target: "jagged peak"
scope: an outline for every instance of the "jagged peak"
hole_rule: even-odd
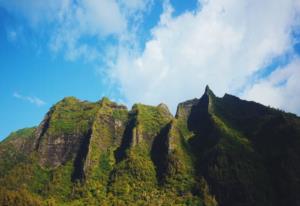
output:
[[[111,103],[112,101],[107,97],[105,96],[104,95],[100,101],[100,103]]]
[[[119,104],[110,100],[108,97],[104,96],[99,102],[101,106],[108,106],[114,108],[123,109],[127,110],[127,107],[125,105]]]
[[[208,85],[206,85],[204,95],[206,95],[210,96],[215,97],[215,95],[211,89],[210,89]]]
[[[207,105],[207,110],[209,113],[213,111],[213,107],[214,101],[216,97],[212,90],[210,89],[208,85],[206,85],[204,94],[203,94],[201,98],[199,99],[198,104],[202,105],[202,108],[205,104],[205,108]]]
[[[77,98],[73,96],[69,96],[65,97],[60,101],[58,102],[79,102],[81,101]]]
[[[163,103],[159,103],[161,104],[157,105],[157,107],[162,108],[169,110],[167,105]]]
[[[117,105],[117,103],[111,101],[108,97],[104,96],[103,96],[101,100],[99,102],[101,106],[105,106],[112,105],[112,104]]]
[[[186,117],[190,114],[192,107],[200,103],[200,104],[207,101],[207,105],[209,110],[211,110],[212,106],[213,99],[217,98],[216,97],[212,90],[210,89],[208,85],[206,85],[204,93],[200,99],[195,98],[178,104],[176,113],[175,117],[178,118],[182,117]]]
[[[178,104],[175,117],[178,118],[185,116],[187,116],[189,113],[193,105],[198,104],[196,103],[200,100],[196,98],[182,102]]]
[[[152,110],[153,111],[155,111],[168,118],[172,118],[173,116],[169,110],[166,104],[162,103],[156,106],[148,105],[139,103],[135,103],[132,107],[131,111],[129,112],[134,113],[136,113],[138,116],[143,113],[147,113]]]
[[[170,116],[172,116],[173,118],[173,116],[170,111],[167,105],[163,103],[160,103],[157,107],[157,108],[162,110],[163,111],[165,115]]]
[[[209,85],[206,85],[205,89],[205,93],[206,92],[210,91]]]
[[[56,103],[50,110],[54,111],[55,110],[58,108],[70,105],[74,105],[82,103],[92,103],[90,102],[81,100],[73,96],[69,96],[65,97]]]

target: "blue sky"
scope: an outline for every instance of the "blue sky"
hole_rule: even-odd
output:
[[[96,101],[105,96],[130,106],[136,101],[154,105],[165,101],[174,113],[178,102],[203,95],[204,85],[208,84],[221,97],[225,92],[232,93],[246,99],[253,100],[300,115],[300,87],[297,83],[300,76],[300,35],[299,0],[279,0],[277,6],[270,0],[262,2],[257,0],[252,1],[230,0],[226,1],[214,0],[203,1],[187,0],[156,1],[152,0],[84,0],[80,1],[70,0],[47,0],[42,3],[37,0],[0,0],[0,123],[0,140],[7,136],[10,132],[22,128],[38,125],[50,107],[65,96],[74,96],[85,100]]]

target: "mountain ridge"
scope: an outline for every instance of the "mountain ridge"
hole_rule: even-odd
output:
[[[81,101],[73,97],[66,97],[51,108],[38,127],[20,130],[12,134],[0,143],[0,203],[7,205],[62,205],[202,205],[210,206],[249,205],[300,205],[300,199],[295,191],[300,191],[300,168],[295,162],[300,163],[300,127],[300,117],[271,108],[227,94],[220,98],[207,86],[202,97],[179,103],[174,117],[170,112],[167,106],[162,103],[156,106],[135,104],[130,111],[124,106],[111,101],[105,97],[96,102]]]

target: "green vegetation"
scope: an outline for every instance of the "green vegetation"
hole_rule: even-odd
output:
[[[218,99],[207,86],[205,94],[199,99],[192,100],[179,104],[175,119],[165,105],[151,106],[136,103],[130,112],[125,106],[114,103],[107,98],[94,103],[79,100],[73,97],[65,98],[52,107],[39,127],[23,129],[13,133],[0,144],[0,205],[37,205],[50,206],[113,205],[117,206],[128,205],[136,206],[155,205],[167,206],[171,205],[208,206],[236,206],[240,205],[247,206],[257,205],[266,206],[300,205],[300,198],[297,191],[300,191],[300,168],[298,163],[300,159],[300,119],[296,116],[252,102],[244,101],[230,95]]]
[[[0,144],[0,157],[1,155],[0,162],[0,178],[4,176],[15,166],[20,162],[26,162],[28,158],[27,155],[30,153],[34,136],[35,128],[25,128],[12,133],[2,142]]]
[[[41,198],[29,192],[25,189],[20,188],[22,189],[14,190],[15,191],[8,190],[3,187],[0,187],[0,205],[17,206],[38,206],[43,205],[43,202]]]
[[[153,137],[159,133],[163,126],[164,126],[170,121],[172,117],[164,114],[166,113],[160,108],[152,106],[149,106],[141,104],[137,104],[133,106],[133,110],[136,114],[136,123],[145,134],[151,137]]]
[[[21,140],[19,139],[25,140],[31,138],[33,138],[34,134],[36,128],[34,127],[30,128],[27,128],[21,129],[15,132],[12,132],[7,138],[3,140],[4,141],[0,143],[2,144],[8,142],[10,142],[16,140]]]
[[[1,144],[0,153],[1,157],[0,160],[0,169],[1,167],[0,173],[0,177],[2,177],[6,175],[17,163],[26,161],[27,157],[24,154],[17,151],[16,150],[11,144]]]
[[[63,134],[82,133],[87,132],[89,126],[92,122],[99,107],[99,104],[84,102],[80,101],[73,97],[63,98],[63,100],[57,104],[52,108],[53,112],[52,112],[48,131],[51,135],[56,134]]]

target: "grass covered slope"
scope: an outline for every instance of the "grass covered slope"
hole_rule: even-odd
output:
[[[171,115],[166,105],[150,106],[136,103],[129,112],[125,106],[113,102],[106,98],[94,103],[79,100],[73,97],[65,98],[52,107],[38,127],[25,129],[13,133],[0,144],[0,205],[179,205],[228,206],[273,205],[277,206],[290,205],[300,206],[298,191],[300,191],[300,119],[296,116],[252,102],[244,101],[230,95],[219,98],[207,87],[203,96],[199,99],[194,99],[179,104],[175,118]]]
[[[2,142],[1,141],[0,154],[0,169],[1,167],[0,173],[0,177],[2,177],[7,174],[9,170],[13,167],[19,162],[25,161],[27,159],[27,155],[32,151],[32,144],[34,137],[35,128],[25,128],[12,133]]]

